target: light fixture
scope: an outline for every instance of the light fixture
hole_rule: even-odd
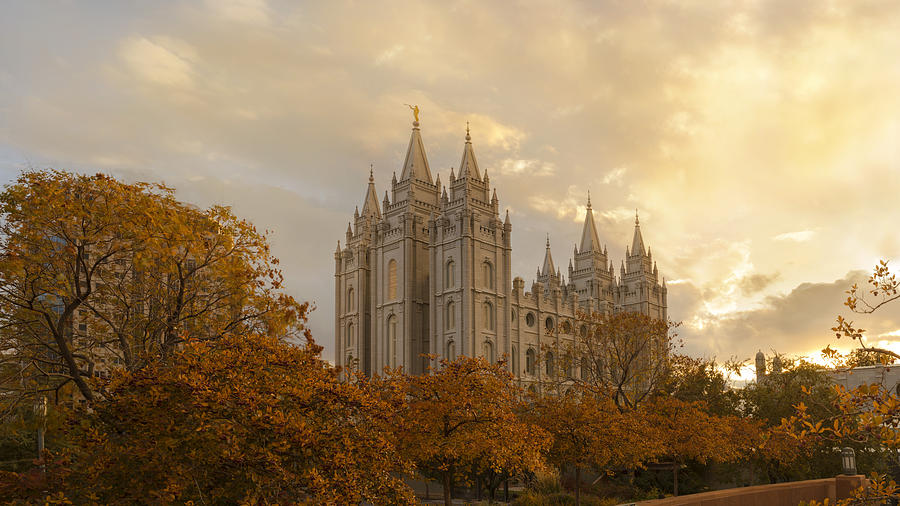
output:
[[[844,447],[841,452],[842,470],[842,474],[847,475],[856,475],[857,473],[855,454],[854,450],[848,447]]]

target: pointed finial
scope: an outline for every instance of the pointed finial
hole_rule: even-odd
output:
[[[635,214],[635,224],[636,226],[639,225],[638,209],[636,207]]]
[[[548,248],[550,247],[549,238],[549,233],[547,233],[546,243],[546,247]]]
[[[591,209],[591,203],[590,192],[588,189],[587,194],[587,208],[590,209]]]
[[[466,135],[465,139],[468,143],[469,142],[471,141],[470,130],[469,121],[467,121],[466,131]]]
[[[374,178],[373,174],[374,168],[374,164],[370,163],[370,173],[369,180],[370,182],[374,182]]]

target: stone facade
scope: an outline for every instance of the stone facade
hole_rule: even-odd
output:
[[[468,130],[458,171],[452,167],[447,186],[432,177],[419,126],[415,121],[399,180],[395,174],[380,206],[371,172],[361,212],[358,207],[346,232],[343,248],[339,240],[335,255],[335,361],[340,367],[352,364],[367,374],[379,373],[384,367],[401,367],[417,375],[426,371],[425,352],[448,358],[482,355],[493,361],[506,354],[511,371],[524,382],[537,381],[553,364],[552,354],[540,366],[536,361],[541,344],[563,344],[574,336],[578,308],[595,312],[638,311],[660,319],[667,319],[667,289],[658,272],[649,248],[645,248],[637,215],[632,246],[627,248],[617,278],[605,247],[601,249],[589,197],[582,236],[569,263],[567,280],[553,262],[548,239],[544,261],[528,293],[523,278],[511,276],[511,225],[508,211],[501,220],[496,189],[491,188],[488,173],[480,171]]]

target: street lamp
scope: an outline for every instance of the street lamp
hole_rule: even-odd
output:
[[[848,447],[844,447],[841,452],[842,470],[843,468],[842,474],[847,475],[857,475],[855,453],[853,449]]]

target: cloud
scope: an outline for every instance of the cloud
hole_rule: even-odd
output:
[[[806,242],[810,240],[815,234],[815,232],[811,230],[801,230],[803,231],[790,232],[779,234],[773,237],[774,240],[779,241]]]
[[[553,176],[556,172],[556,168],[555,164],[535,159],[513,159],[509,158],[500,161],[499,170],[500,174],[507,176],[518,176],[522,175],[543,176]]]
[[[611,183],[621,184],[624,176],[627,172],[627,168],[623,167],[618,167],[608,172],[603,176],[602,180],[603,184],[613,184]]]
[[[388,63],[392,61],[399,55],[402,53],[405,47],[401,44],[397,44],[384,51],[379,54],[376,58],[374,62],[375,65],[378,66]]]
[[[159,41],[155,42],[142,37],[133,37],[125,40],[120,46],[119,55],[128,70],[137,78],[148,83],[175,88],[189,88],[193,85],[192,66],[188,59],[192,52],[188,46],[180,45],[180,51],[165,46]]]
[[[251,24],[264,25],[270,23],[270,10],[265,0],[207,0],[206,3],[208,9],[220,17],[229,21]]]
[[[741,290],[744,295],[753,295],[763,291],[779,278],[780,274],[777,272],[769,275],[763,274],[751,274],[740,279],[740,286]]]

